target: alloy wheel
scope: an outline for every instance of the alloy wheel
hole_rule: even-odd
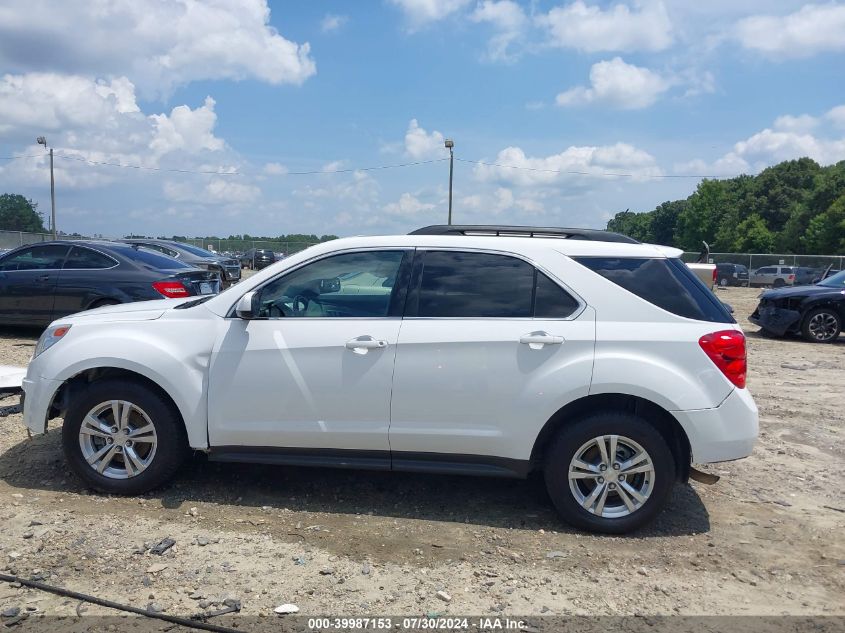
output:
[[[605,518],[619,518],[629,516],[644,506],[654,490],[655,468],[651,457],[639,443],[620,435],[603,435],[592,439],[582,445],[576,452],[570,463],[568,473],[570,491],[581,506],[590,513]]]
[[[813,338],[819,341],[825,342],[830,340],[837,334],[838,324],[836,317],[832,314],[827,312],[819,312],[811,317],[808,323],[808,329]]]
[[[126,479],[140,475],[149,467],[155,457],[157,446],[157,436],[155,427],[147,413],[137,405],[123,400],[110,400],[94,406],[84,417],[79,430],[79,443],[83,457],[90,467],[98,473],[111,479]]]

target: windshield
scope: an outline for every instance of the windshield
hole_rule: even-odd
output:
[[[822,286],[829,287],[840,288],[845,289],[845,271],[841,271],[825,279],[818,284]]]
[[[216,257],[215,253],[209,251],[189,244],[181,243],[177,243],[178,247],[192,254],[202,257]]]

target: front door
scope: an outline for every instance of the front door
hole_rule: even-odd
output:
[[[387,457],[392,375],[412,251],[399,249],[357,251],[328,256],[279,275],[258,289],[260,310],[257,319],[228,318],[212,356],[209,386],[209,439],[211,447],[231,447],[235,446],[383,451]]]
[[[36,326],[49,324],[53,319],[54,294],[62,266],[70,245],[54,244],[46,244],[29,247],[10,254],[0,261],[0,321],[7,323],[25,324]]]

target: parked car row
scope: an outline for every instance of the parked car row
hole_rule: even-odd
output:
[[[0,257],[0,325],[45,326],[55,319],[78,312],[115,304],[156,299],[218,294],[222,288],[221,274],[216,264],[200,266],[164,253],[161,248],[153,250],[144,245],[130,242],[97,240],[60,240],[19,247]]]

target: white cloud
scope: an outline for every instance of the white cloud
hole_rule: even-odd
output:
[[[528,157],[520,147],[509,147],[500,151],[493,162],[500,166],[478,164],[475,168],[475,175],[479,180],[501,182],[528,187],[559,184],[565,182],[598,176],[614,178],[608,174],[629,175],[632,180],[641,180],[662,174],[653,156],[629,144],[617,143],[609,146],[572,146],[560,153],[545,157]]]
[[[412,218],[416,217],[428,211],[435,209],[435,205],[431,203],[425,203],[420,201],[418,197],[406,192],[401,194],[398,200],[388,204],[383,207],[384,211],[390,215]]]
[[[559,106],[574,106],[598,103],[621,109],[640,109],[652,105],[670,86],[669,82],[658,74],[648,69],[625,63],[621,58],[617,57],[609,61],[602,61],[593,65],[590,71],[590,88],[575,87],[557,95],[556,102]]]
[[[833,108],[826,113],[825,117],[829,120],[836,126],[845,129],[845,105],[841,105]]]
[[[264,164],[262,171],[265,175],[269,175],[273,176],[278,175],[285,175],[289,171],[287,167],[277,162],[272,162]]]
[[[440,20],[462,9],[470,4],[471,0],[390,0],[391,4],[395,5],[403,11],[411,27],[418,28]]]
[[[819,123],[818,119],[806,114],[798,116],[786,115],[778,117],[774,122],[773,126],[775,130],[789,132],[794,132],[799,133],[812,131]]]
[[[321,21],[321,31],[324,33],[331,33],[337,31],[347,23],[349,19],[347,15],[326,14]]]
[[[628,52],[639,51],[661,51],[669,47],[673,40],[673,26],[662,2],[650,2],[633,9],[625,4],[617,4],[605,10],[598,6],[589,6],[580,0],[567,5],[553,8],[546,14],[542,14],[536,18],[537,23],[548,30],[550,45],[565,48],[572,48],[587,52],[616,51]]]
[[[190,153],[195,153],[203,151],[217,151],[224,148],[224,141],[214,136],[213,132],[217,119],[214,109],[215,101],[210,97],[206,97],[204,105],[193,110],[187,104],[173,108],[169,116],[164,114],[149,116],[155,127],[155,134],[149,146],[158,156],[178,150],[183,150]]]
[[[493,61],[511,61],[515,59],[515,55],[510,49],[521,36],[523,31],[527,25],[528,20],[521,6],[512,0],[483,0],[470,16],[470,20],[476,23],[487,23],[492,25],[497,32],[488,42],[487,53],[487,58]]]
[[[429,134],[425,129],[419,126],[417,119],[412,119],[406,132],[405,137],[405,150],[408,155],[415,159],[429,159],[442,157],[446,152],[444,145],[444,137],[439,131],[434,131]]]
[[[273,84],[300,84],[317,71],[307,43],[299,44],[285,38],[269,25],[270,10],[265,0],[213,0],[202,2],[179,0],[140,2],[133,0],[116,0],[109,2],[55,2],[51,0],[6,0],[0,7],[0,65],[11,71],[23,73],[48,70],[65,74],[124,75],[129,77],[142,94],[153,97],[169,94],[177,86],[198,80],[221,79],[256,79]]]
[[[743,47],[769,55],[780,57],[808,57],[818,53],[845,51],[845,5],[833,2],[825,4],[807,4],[791,14],[781,16],[769,15],[756,15],[740,20],[735,29],[734,34]]]
[[[766,128],[734,144],[732,150],[711,163],[698,159],[676,165],[674,169],[678,173],[711,176],[732,176],[742,173],[758,172],[768,166],[787,160],[809,157],[823,165],[832,164],[845,159],[845,138],[822,129],[823,121],[830,121],[835,128],[839,116],[845,117],[845,105],[835,107],[826,113],[823,118],[805,114],[797,116],[785,115],[777,118],[771,128]]]
[[[176,202],[182,202],[206,204],[246,204],[255,202],[261,195],[260,189],[256,186],[238,181],[237,175],[227,177],[214,177],[203,183],[197,183],[189,181],[166,181],[163,185],[163,193],[167,199]]]

